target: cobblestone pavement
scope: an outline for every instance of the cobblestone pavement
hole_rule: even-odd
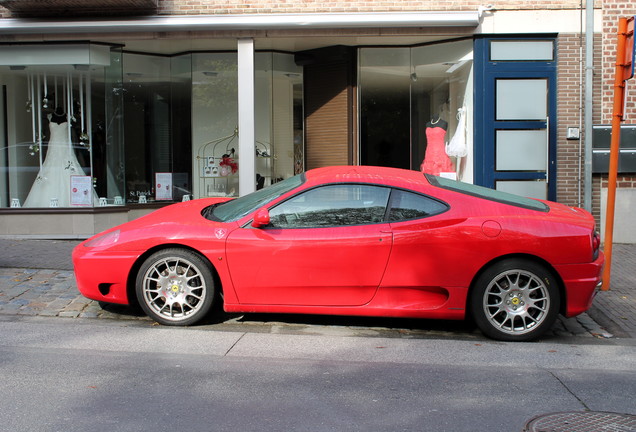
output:
[[[72,248],[80,241],[52,240],[30,240],[0,239],[0,315],[139,320],[150,319],[129,308],[113,306],[103,308],[96,302],[84,298],[77,290],[72,270],[71,255]],[[636,245],[613,245],[612,284],[610,291],[599,292],[590,311],[577,317],[568,319],[561,316],[551,331],[555,336],[636,338],[636,297],[634,291],[636,284]],[[233,324],[261,322],[259,318],[252,320],[233,320]]]
[[[610,291],[600,291],[595,299],[589,314],[617,337],[636,338],[636,244],[614,244],[612,251],[612,260],[610,285]]]

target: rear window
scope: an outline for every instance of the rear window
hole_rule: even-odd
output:
[[[545,212],[549,212],[549,206],[539,201],[532,199],[504,192],[498,191],[488,188],[467,183],[457,181],[435,176],[428,174],[424,174],[432,185],[445,189],[480,198],[527,209]]]
[[[410,220],[424,218],[444,212],[448,209],[447,205],[431,198],[407,191],[395,189],[391,196],[391,202],[389,214],[389,221],[393,222]]]

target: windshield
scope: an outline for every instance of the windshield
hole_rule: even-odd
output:
[[[292,190],[301,185],[304,181],[304,176],[301,174],[273,184],[265,188],[244,196],[215,206],[211,213],[210,218],[216,221],[227,222],[235,221],[243,217],[282,195]]]
[[[442,188],[485,199],[528,209],[545,212],[549,212],[549,207],[545,204],[539,201],[532,199],[475,185],[426,174],[426,177],[432,185]]]

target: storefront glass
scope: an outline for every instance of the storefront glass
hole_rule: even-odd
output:
[[[172,173],[171,123],[170,119],[171,99],[170,58],[166,57],[124,53],[124,126],[126,171],[125,175],[127,188],[126,203],[152,202],[156,199],[155,187],[157,173]],[[168,198],[176,198],[174,194]],[[166,198],[166,194],[159,194]]]
[[[472,111],[472,40],[463,40],[412,47],[361,48],[359,57],[360,115],[360,135],[361,163],[367,165],[378,165],[421,170],[435,174],[445,173],[462,177],[472,145],[470,130]]]
[[[47,55],[47,47],[34,45],[41,59],[34,64],[0,65],[0,109],[7,122],[1,125],[4,142],[0,154],[0,206],[5,207],[96,207],[144,204],[214,196],[237,196],[239,174],[253,176],[257,190],[303,171],[302,67],[296,65],[292,54],[261,52],[255,54],[255,72],[256,170],[252,173],[241,173],[238,149],[238,76],[236,52],[196,53],[168,56],[121,52],[121,48],[100,45],[95,53],[90,44],[79,44],[78,51],[87,50],[87,64],[75,63],[75,58],[56,51],[54,58]]]
[[[253,175],[257,190],[303,171],[304,167],[302,117],[302,67],[295,65],[292,54],[265,52],[257,52],[255,56],[255,173],[243,173],[240,168],[240,156],[238,152],[238,128],[237,81],[238,77],[236,53],[198,53],[192,55],[192,128],[195,165],[193,169],[198,180],[195,184],[194,197],[219,196],[238,196],[238,175]]]
[[[0,127],[0,206],[37,208],[64,207],[88,207],[111,204],[123,204],[124,176],[122,121],[122,65],[121,50],[112,46],[85,44],[2,46],[0,56],[0,106],[6,120]]]
[[[302,104],[302,67],[295,65],[293,55],[281,53],[261,52],[255,54],[255,88],[256,182],[257,190],[302,172],[304,168]]]
[[[409,169],[415,166],[411,161],[410,128],[411,121],[410,116],[410,48],[390,47],[392,48],[366,48],[360,49],[359,57],[360,65],[359,77],[360,99],[360,140],[362,165],[385,166]]]
[[[194,197],[238,196],[239,158],[238,151],[238,84],[237,53],[192,53],[192,126],[193,172],[196,179],[194,183]]]

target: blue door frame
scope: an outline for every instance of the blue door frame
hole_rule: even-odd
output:
[[[547,184],[547,199],[556,201],[556,172],[557,106],[556,69],[556,54],[553,55],[552,61],[490,61],[490,42],[494,40],[552,40],[554,44],[554,52],[556,53],[556,38],[552,36],[548,37],[508,37],[502,38],[483,37],[475,40],[474,54],[475,68],[475,90],[474,161],[474,183],[494,189],[497,181],[508,180],[545,180]],[[547,117],[545,121],[532,120],[520,121],[496,120],[496,80],[501,79],[547,79]],[[547,171],[497,171],[495,166],[496,158],[496,130],[538,130],[547,129]]]

